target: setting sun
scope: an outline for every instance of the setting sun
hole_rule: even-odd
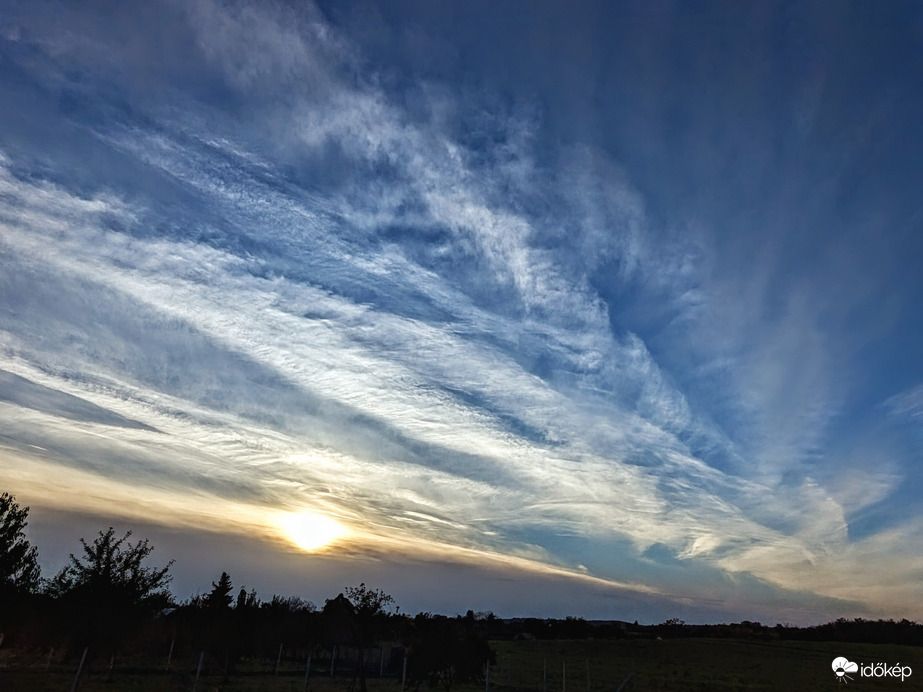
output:
[[[327,545],[344,535],[347,530],[340,523],[325,515],[303,512],[294,514],[288,514],[281,520],[281,525],[289,540],[303,550],[308,551],[314,551]]]

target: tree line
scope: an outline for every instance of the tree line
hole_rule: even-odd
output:
[[[367,674],[401,675],[414,689],[423,684],[449,691],[455,682],[479,679],[495,656],[488,643],[493,616],[477,616],[472,612],[452,618],[423,612],[413,617],[400,613],[389,593],[360,583],[325,601],[321,608],[297,596],[275,596],[263,602],[253,589],[235,588],[228,572],[221,572],[209,592],[178,603],[169,590],[172,562],[159,566],[150,565],[153,548],[147,539],[132,541],[130,531],[121,536],[111,527],[90,540],[80,539],[81,552],[71,554],[65,567],[51,578],[41,579],[36,550],[24,536],[29,508],[20,506],[8,492],[0,497],[0,645],[48,651],[62,661],[88,651],[98,660],[169,650],[167,664],[200,654],[229,676],[244,660],[294,658],[329,665],[330,674],[353,675],[359,691],[365,692]]]
[[[221,572],[209,592],[178,602],[169,590],[172,562],[151,566],[152,545],[145,539],[133,541],[131,532],[119,536],[111,526],[90,541],[80,539],[81,552],[71,554],[64,568],[49,579],[41,578],[36,549],[24,536],[29,507],[21,507],[8,492],[0,495],[0,641],[1,645],[50,651],[62,661],[88,650],[98,659],[169,650],[167,663],[207,652],[209,662],[230,675],[242,661],[296,659],[329,666],[330,673],[353,675],[360,692],[365,692],[367,674],[399,675],[415,688],[424,685],[449,691],[456,682],[480,680],[496,657],[488,642],[493,639],[560,639],[658,637],[706,637],[897,643],[923,645],[923,626],[908,620],[839,620],[815,627],[771,626],[749,621],[731,624],[689,625],[676,618],[652,625],[614,621],[526,618],[500,620],[491,613],[447,616],[422,612],[412,617],[399,611],[390,595],[362,583],[348,588],[319,607],[297,596],[278,596],[262,601],[254,589],[235,588],[229,573]]]

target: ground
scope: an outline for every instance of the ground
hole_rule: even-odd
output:
[[[923,689],[923,648],[887,645],[709,639],[633,639],[617,640],[492,642],[498,658],[490,673],[490,692],[615,692],[630,674],[634,674],[624,692],[659,691],[707,691],[782,690],[786,691],[840,689],[830,664],[835,657],[844,656],[856,662],[885,662],[910,666],[916,675],[906,680],[854,678],[852,690],[887,689],[906,691]],[[116,662],[111,683],[106,680],[108,661],[95,661],[83,672],[78,689],[82,692],[189,692],[193,687],[196,660],[175,659],[172,672],[164,672],[165,658],[137,658]],[[71,688],[78,660],[48,663],[47,653],[0,650],[0,689],[4,692],[61,692]],[[272,674],[274,661],[246,661],[227,682],[212,660],[199,680],[196,692],[304,692],[304,665],[294,660],[284,661],[277,676]],[[331,678],[319,669],[312,671],[307,688],[312,692],[349,692],[351,681],[348,677]],[[369,678],[369,692],[400,692],[400,680]],[[451,692],[479,692],[485,685],[455,685]]]

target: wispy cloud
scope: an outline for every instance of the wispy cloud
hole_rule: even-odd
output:
[[[742,277],[714,258],[707,234],[666,232],[647,219],[643,197],[605,153],[584,145],[568,147],[554,167],[537,162],[534,118],[485,110],[479,126],[492,145],[475,147],[451,126],[452,97],[432,86],[414,112],[313,5],[294,10],[203,1],[175,12],[196,40],[194,73],[221,94],[166,92],[165,103],[143,105],[143,114],[72,120],[92,148],[125,169],[87,191],[66,168],[44,174],[29,155],[7,152],[0,161],[1,367],[22,392],[60,392],[32,399],[2,396],[11,479],[39,488],[24,459],[40,458],[110,502],[130,483],[145,488],[151,515],[184,524],[200,517],[229,532],[251,523],[272,535],[275,512],[307,508],[336,516],[366,550],[401,549],[433,559],[483,559],[647,593],[711,594],[714,586],[658,569],[651,548],[728,575],[748,573],[776,587],[859,601],[880,572],[865,562],[882,544],[849,540],[846,513],[855,500],[855,476],[826,488],[798,466],[820,446],[841,397],[821,313],[797,287],[785,295],[776,317],[760,316],[770,292],[768,275]],[[904,579],[917,567],[915,561],[888,557],[895,582],[875,597],[890,608],[919,595]],[[656,339],[620,325],[620,312],[651,307],[666,325]],[[578,561],[575,546],[581,540],[620,541],[624,552]],[[898,482],[894,474],[876,476],[873,502],[885,498]],[[680,375],[676,344],[687,342],[690,377]],[[650,569],[630,580],[621,566],[624,556]],[[48,488],[56,503],[88,509],[61,489]],[[888,538],[894,546],[916,530],[905,523]],[[53,60],[80,59],[60,46]]]
[[[884,404],[887,410],[894,416],[916,421],[923,418],[923,384],[919,384],[889,398]]]

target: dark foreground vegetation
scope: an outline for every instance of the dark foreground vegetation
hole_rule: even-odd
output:
[[[666,691],[677,692],[708,692],[841,689],[831,669],[831,660],[843,654],[856,661],[886,661],[908,665],[919,675],[923,668],[923,649],[893,645],[685,638],[663,639],[636,639],[597,640],[491,641],[496,662],[490,666],[489,678],[453,683],[453,692],[513,692],[616,692]],[[192,690],[214,692],[346,692],[357,689],[353,671],[345,666],[331,677],[328,659],[312,659],[309,679],[305,677],[305,661],[286,647],[280,662],[275,651],[265,657],[240,660],[231,672],[225,673],[222,657],[206,653],[197,682],[199,655],[191,652],[173,657],[168,671],[165,666],[169,645],[159,652],[128,654],[117,659],[111,671],[107,657],[88,658],[77,687],[82,692],[188,692]],[[47,653],[4,649],[0,649],[0,691],[65,692],[71,689],[80,658],[47,662]],[[426,680],[407,681],[403,687],[399,668],[380,677],[376,665],[367,678],[368,692],[424,692],[431,688]],[[912,676],[904,682],[892,680],[855,680],[855,688],[921,690],[920,681]],[[446,689],[438,682],[432,690]]]
[[[767,626],[754,622],[690,626],[676,619],[653,625],[579,619],[496,618],[491,612],[453,616],[400,613],[388,594],[360,583],[317,606],[296,596],[260,600],[254,590],[235,589],[229,574],[220,574],[207,594],[178,603],[168,589],[171,563],[151,567],[152,545],[108,529],[91,541],[81,540],[81,553],[50,579],[40,578],[35,550],[23,536],[28,512],[6,493],[0,495],[0,691],[31,690],[302,690],[414,692],[421,690],[571,691],[812,689],[837,682],[829,663],[837,656],[912,665],[923,680],[923,626],[909,621],[840,620],[816,627]]]

